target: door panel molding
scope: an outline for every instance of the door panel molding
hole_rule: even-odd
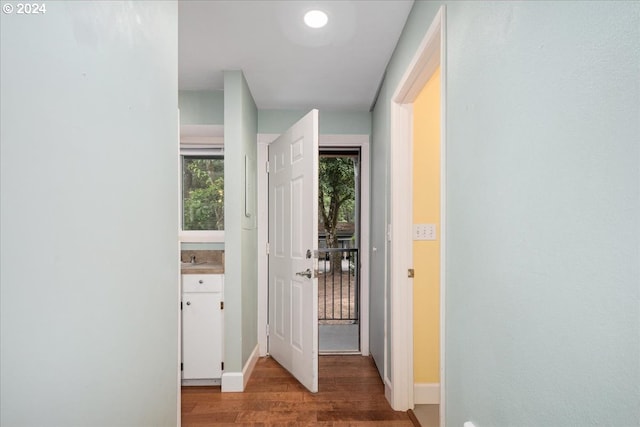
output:
[[[269,336],[269,353],[303,385],[311,392],[318,392],[318,279],[312,275],[302,275],[300,271],[313,271],[316,267],[316,259],[306,257],[307,250],[317,251],[318,243],[318,135],[318,110],[312,110],[273,142],[269,147],[269,163],[279,163],[269,170],[268,182],[269,244],[283,251],[282,256],[274,251],[268,254],[268,271],[269,285],[268,320],[277,324],[277,333]]]

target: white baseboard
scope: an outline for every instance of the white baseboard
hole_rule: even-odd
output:
[[[414,383],[414,404],[440,404],[440,383]]]
[[[259,355],[259,345],[257,344],[248,359],[243,369],[242,376],[243,374],[243,391],[246,386],[253,371],[257,362]]]
[[[222,374],[221,388],[221,392],[240,392],[244,391],[243,376],[241,372],[226,372]]]
[[[384,383],[385,387],[385,397],[387,401],[388,401],[391,406],[392,402],[392,387],[391,382],[386,379],[385,379]]]
[[[221,385],[221,392],[243,392],[255,366],[258,359],[259,347],[257,344],[244,366],[242,372],[225,372],[222,374]]]
[[[182,379],[181,381],[181,385],[184,386],[220,386],[221,384],[221,379],[217,378],[219,379]]]

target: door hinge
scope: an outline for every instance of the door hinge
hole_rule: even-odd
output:
[[[410,269],[408,269],[408,278],[414,278],[415,274],[415,270],[412,268]]]
[[[266,253],[267,255],[270,254],[270,244],[268,241],[266,244]]]
[[[268,338],[269,334],[269,324],[266,324],[266,335]]]
[[[180,370],[183,371],[183,363],[181,363],[180,366]]]
[[[221,370],[224,371],[224,362],[221,362]]]
[[[270,171],[270,166],[269,161],[266,161],[265,164],[265,169],[266,173],[269,173]]]
[[[220,304],[220,309],[223,310],[224,310],[224,301],[221,301]]]

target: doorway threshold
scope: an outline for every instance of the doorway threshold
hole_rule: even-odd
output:
[[[318,328],[319,330],[319,354],[360,354],[359,335],[360,324],[355,324],[333,325],[320,324]]]

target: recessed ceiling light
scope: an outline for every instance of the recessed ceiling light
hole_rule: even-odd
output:
[[[304,15],[304,21],[306,25],[312,28],[321,28],[325,26],[328,21],[328,17],[326,13],[322,11],[318,10],[311,10]]]

